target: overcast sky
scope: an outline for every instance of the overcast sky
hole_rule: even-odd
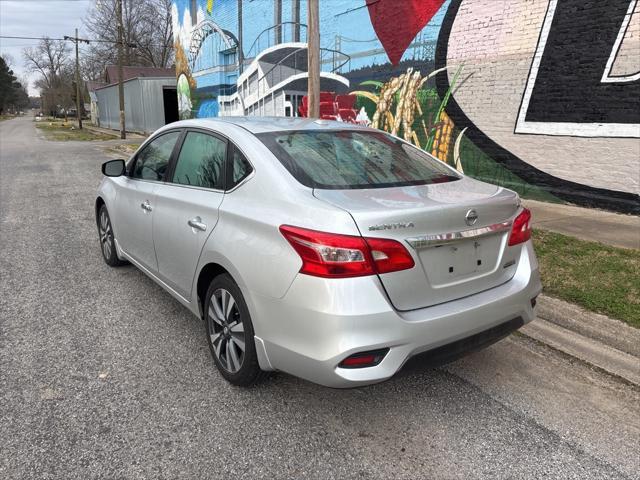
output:
[[[33,37],[48,36],[54,38],[61,38],[65,35],[74,36],[75,28],[79,28],[80,36],[84,33],[83,19],[93,2],[92,0],[0,0],[0,36],[29,36]],[[18,74],[27,74],[22,57],[22,50],[26,47],[32,47],[38,44],[37,40],[21,40],[0,38],[0,55],[9,54],[13,59],[12,69]],[[30,95],[37,95],[37,91],[33,89],[32,83],[38,78],[36,74],[28,74],[30,83],[29,90]],[[73,47],[71,41],[69,47]]]

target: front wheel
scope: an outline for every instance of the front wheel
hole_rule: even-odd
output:
[[[126,264],[127,262],[120,260],[117,255],[113,229],[106,206],[104,204],[99,208],[98,219],[98,230],[102,254],[105,261],[108,265],[114,267]]]
[[[249,312],[242,294],[238,286],[228,274],[218,275],[213,279],[207,292],[206,299],[205,322],[208,341],[211,353],[218,369],[224,378],[231,383],[238,386],[247,386],[257,383],[266,374],[260,368],[258,363],[254,339],[254,332]]]

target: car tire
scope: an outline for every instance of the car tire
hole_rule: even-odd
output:
[[[266,376],[266,372],[262,371],[259,365],[255,346],[253,324],[245,300],[239,288],[230,275],[226,274],[220,274],[213,279],[208,289],[205,299],[204,315],[208,344],[216,366],[223,377],[232,384],[238,386],[250,386],[260,381]]]
[[[103,204],[100,208],[98,213],[97,222],[101,251],[105,263],[113,268],[127,264],[128,262],[119,259],[117,255],[113,230],[113,228],[106,205]]]

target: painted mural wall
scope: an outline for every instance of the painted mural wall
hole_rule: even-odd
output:
[[[640,214],[640,8],[637,0],[610,0],[602,3],[571,0],[320,0],[321,80],[321,116],[370,125],[400,136],[474,177],[513,188],[526,197],[552,201],[562,201]],[[306,0],[174,0],[173,17],[180,112],[182,118],[228,115],[304,115],[306,86]]]

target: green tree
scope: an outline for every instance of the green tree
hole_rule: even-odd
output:
[[[14,82],[14,94],[12,99],[8,102],[8,106],[13,107],[14,110],[18,111],[22,111],[28,108],[30,104],[28,93],[24,84],[20,82]]]
[[[2,114],[6,107],[13,101],[16,94],[15,89],[20,85],[17,82],[13,72],[8,66],[4,58],[0,56],[0,114]]]

